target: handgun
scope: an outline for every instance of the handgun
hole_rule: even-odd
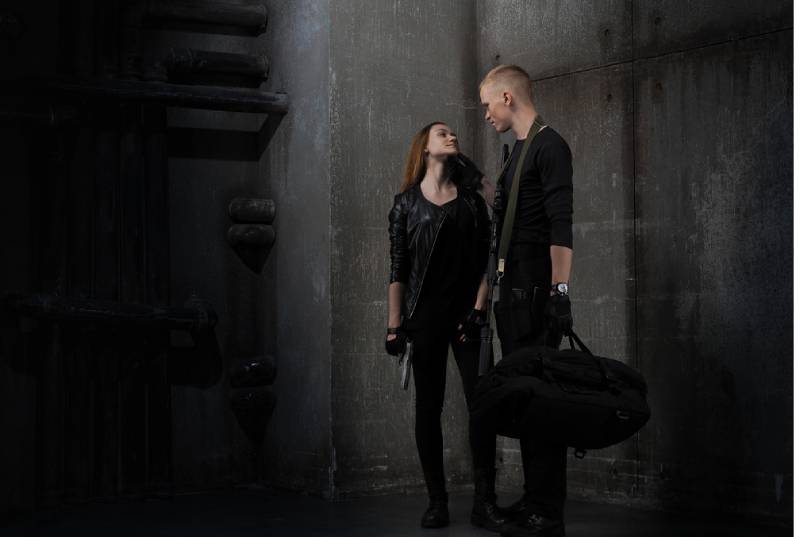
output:
[[[409,389],[408,388],[411,372],[414,346],[413,345],[413,341],[409,338],[407,338],[405,350],[399,359],[401,374],[401,387],[405,390]]]

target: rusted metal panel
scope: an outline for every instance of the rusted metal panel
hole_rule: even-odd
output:
[[[792,0],[768,0],[760,2],[732,2],[728,0],[704,0],[700,2],[689,0],[638,0],[632,2],[633,38],[634,58],[640,58],[685,50],[790,28],[793,24],[792,16],[793,4]]]
[[[792,280],[789,268],[792,264],[792,71],[792,30],[636,62],[636,124],[637,298],[638,346],[642,371],[649,380],[653,418],[641,433],[642,461],[666,477],[648,479],[648,493],[669,507],[728,508],[779,518],[791,517],[792,433]]]

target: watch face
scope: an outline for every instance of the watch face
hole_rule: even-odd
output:
[[[557,284],[557,292],[563,294],[567,294],[568,292],[568,284],[563,282]]]

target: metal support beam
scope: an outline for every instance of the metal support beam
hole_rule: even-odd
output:
[[[165,81],[177,79],[180,83],[188,78],[190,83],[199,80],[208,83],[204,78],[217,77],[223,77],[242,82],[234,85],[245,86],[253,84],[258,85],[267,79],[269,72],[269,61],[265,55],[253,55],[199,50],[188,48],[171,48],[162,59],[151,66],[143,75],[144,80]]]
[[[163,22],[175,22],[204,24],[216,26],[226,26],[239,27],[257,35],[265,31],[267,24],[267,16],[266,7],[260,4],[246,5],[222,2],[193,2],[182,0],[150,0],[146,2],[145,13],[145,20],[155,20]]]
[[[195,299],[190,300],[182,307],[159,307],[147,305],[90,299],[67,298],[44,294],[23,295],[15,294],[8,294],[3,297],[2,302],[6,309],[15,313],[39,319],[58,321],[106,324],[131,327],[139,327],[145,329],[156,328],[198,331],[205,331],[213,329],[217,321],[217,314],[206,302]]]
[[[41,97],[49,97],[58,96],[86,101],[98,99],[122,100],[157,103],[167,106],[255,113],[271,113],[286,114],[289,104],[287,95],[243,88],[227,88],[212,86],[192,86],[130,80],[106,80],[96,79],[86,80],[57,79],[30,83],[20,90],[27,95],[35,94]]]

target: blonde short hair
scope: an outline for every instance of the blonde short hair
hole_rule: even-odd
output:
[[[482,80],[479,86],[479,90],[488,85],[494,85],[502,84],[504,88],[510,89],[517,97],[525,96],[532,101],[532,97],[531,81],[527,71],[516,65],[498,65],[489,71]]]

